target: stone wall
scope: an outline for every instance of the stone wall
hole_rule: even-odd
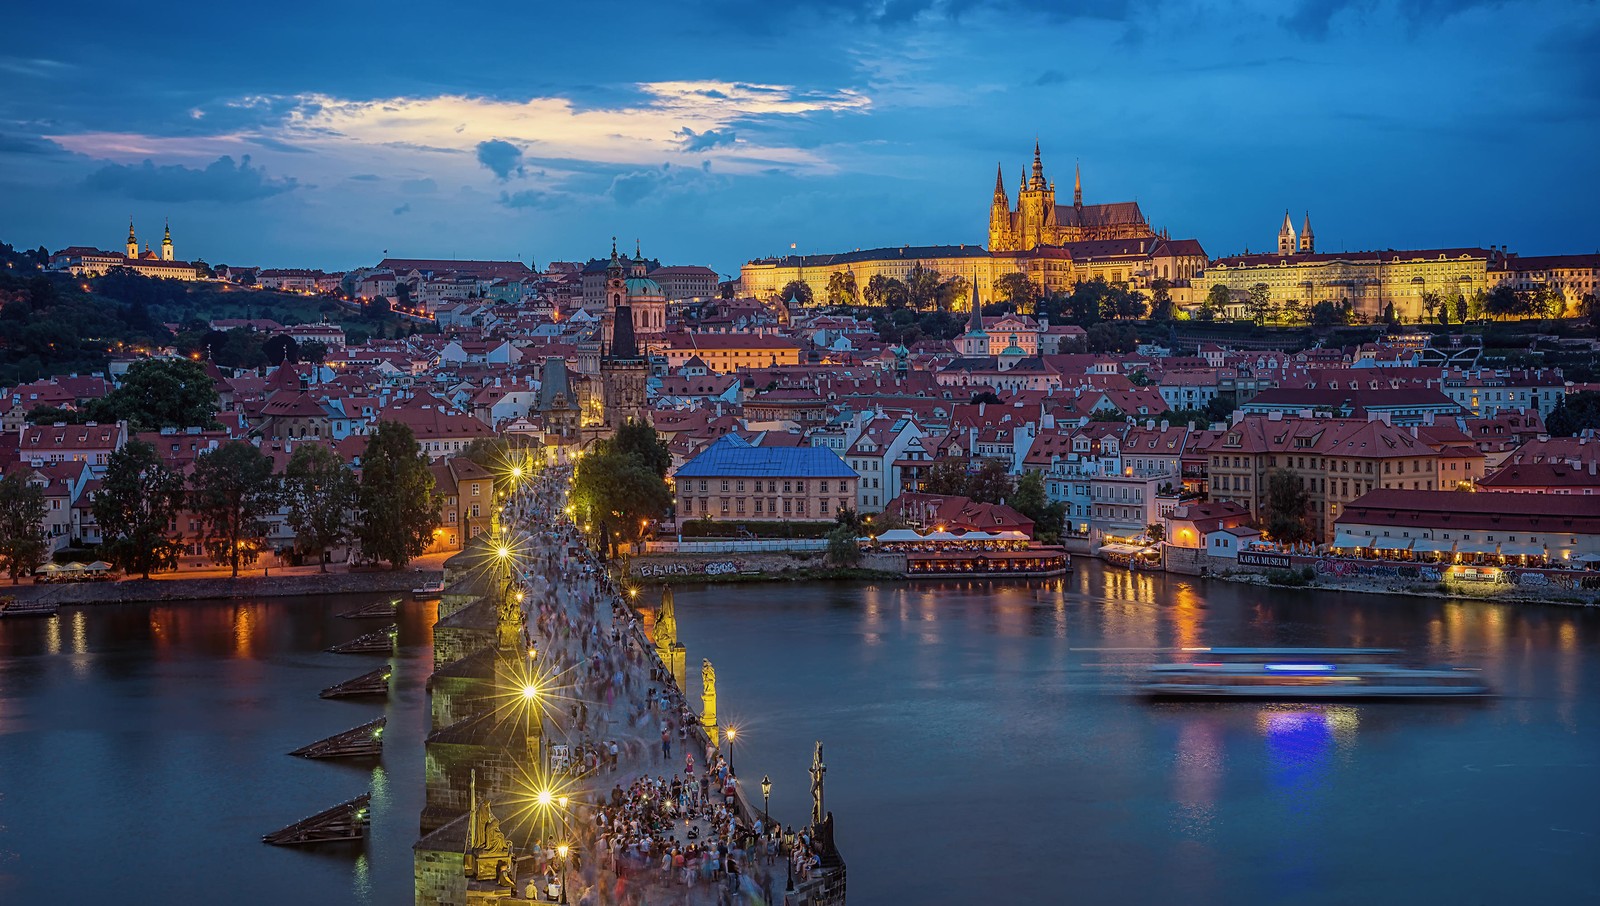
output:
[[[379,570],[370,572],[340,572],[314,575],[254,576],[238,578],[153,579],[20,585],[0,590],[0,594],[10,595],[21,601],[48,601],[59,604],[134,603],[157,601],[277,597],[384,592],[408,593],[411,589],[439,578],[440,572]]]
[[[630,575],[644,580],[679,577],[715,577],[738,574],[754,575],[761,574],[774,575],[802,570],[824,568],[828,566],[824,552],[786,552],[782,553],[696,554],[652,554],[635,557],[629,563]]]

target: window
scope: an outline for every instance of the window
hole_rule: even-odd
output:
[[[783,502],[783,511],[786,516],[791,512],[792,505],[790,500],[785,499]]]
[[[742,494],[745,490],[745,483],[742,479],[736,482],[736,490]]]
[[[792,492],[792,481],[783,481],[783,492],[787,494]]]
[[[724,493],[729,492],[729,482],[726,480],[722,480],[720,483],[720,491]]]
[[[470,486],[470,494],[475,497],[480,495],[480,484],[474,481]]]
[[[754,513],[759,514],[763,513],[763,500],[757,497],[754,501],[754,505],[753,509]]]
[[[699,489],[701,492],[705,492],[708,490],[707,483],[704,479],[699,482]]]
[[[470,515],[475,518],[480,516],[480,506],[476,503],[471,504]]]
[[[825,494],[829,492],[829,482],[825,481],[821,481],[819,484],[819,492]]]

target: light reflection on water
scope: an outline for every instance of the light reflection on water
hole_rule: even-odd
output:
[[[680,637],[694,657],[708,652],[718,665],[720,707],[742,700],[765,716],[763,733],[740,745],[739,765],[771,775],[776,815],[803,815],[810,744],[822,738],[829,750],[829,799],[850,866],[851,892],[865,902],[959,902],[946,874],[922,872],[928,853],[961,852],[963,889],[1001,889],[1020,902],[1235,902],[1550,901],[1594,890],[1600,879],[1587,859],[1547,860],[1546,844],[1552,822],[1600,837],[1600,775],[1544,772],[1530,765],[1592,761],[1600,736],[1600,614],[1577,610],[1274,589],[1105,568],[1079,560],[1079,572],[1062,580],[986,584],[951,581],[876,586],[774,586],[757,604],[719,588],[677,590]],[[1397,647],[1427,662],[1479,666],[1506,698],[1480,706],[1451,703],[1273,706],[1240,702],[1149,704],[1126,694],[1140,667],[1179,647],[1274,646]],[[1518,828],[1515,840],[1496,831],[1496,860],[1477,860],[1484,814]],[[1470,762],[1512,765],[1490,776],[1463,766]]]

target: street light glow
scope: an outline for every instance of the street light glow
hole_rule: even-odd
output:
[[[531,700],[537,697],[538,693],[538,687],[534,684],[530,683],[523,686],[522,691],[522,697],[526,700]]]
[[[540,806],[547,807],[552,804],[554,798],[552,793],[548,790],[541,790],[537,795],[537,801]]]

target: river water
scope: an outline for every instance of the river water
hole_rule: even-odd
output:
[[[1079,572],[1060,581],[864,585],[784,584],[677,589],[678,617],[695,695],[701,656],[716,663],[721,721],[741,728],[734,761],[755,799],[762,773],[772,777],[772,812],[793,824],[806,820],[812,742],[824,741],[828,792],[857,905],[1007,901],[1030,903],[1479,903],[1600,902],[1600,612],[1250,587],[1128,572],[1079,561]],[[138,902],[408,903],[421,783],[432,606],[406,603],[389,701],[322,701],[316,691],[384,662],[321,650],[383,624],[337,618],[369,597],[75,608],[50,621],[0,621],[0,903],[48,902],[85,894]],[[1368,704],[1316,707],[1238,703],[1150,705],[1126,696],[1127,682],[1152,649],[1210,645],[1394,646],[1481,669],[1502,695],[1490,704]],[[374,790],[372,837],[363,847],[308,851],[263,846],[259,835],[368,789]],[[303,761],[283,752],[386,713],[390,718],[381,768]]]

